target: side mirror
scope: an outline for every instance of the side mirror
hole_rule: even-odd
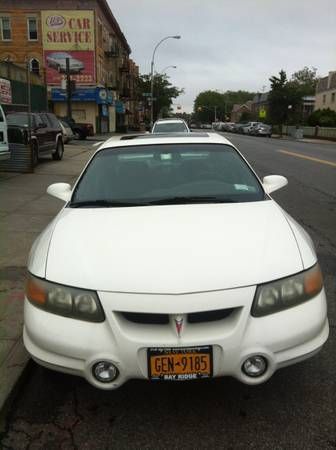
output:
[[[54,183],[47,188],[47,193],[50,195],[60,199],[64,201],[64,202],[68,202],[69,201],[71,197],[71,193],[72,193],[70,184],[64,183]]]
[[[288,184],[288,180],[284,176],[278,175],[270,175],[263,178],[263,186],[267,194],[268,193],[269,194],[279,189],[280,189]]]

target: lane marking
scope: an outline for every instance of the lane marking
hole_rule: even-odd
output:
[[[336,167],[336,162],[333,162],[316,158],[304,155],[297,153],[292,152],[284,150],[278,150],[278,152],[292,156],[308,160],[313,161],[318,163],[333,166],[331,167]]]

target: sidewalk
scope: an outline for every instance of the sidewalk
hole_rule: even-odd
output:
[[[307,138],[297,139],[287,135],[281,135],[283,136],[272,134],[272,138],[284,140],[288,140],[298,142],[310,143],[321,144],[334,144],[336,147],[336,141],[335,141],[324,139]]]
[[[139,131],[137,132],[133,131],[129,131],[126,133],[118,133],[116,132],[112,133],[96,134],[93,136],[89,136],[85,139],[88,141],[104,141],[112,137],[118,138],[118,137],[127,135],[136,134],[143,134],[146,132],[144,131]]]
[[[54,182],[64,182],[72,184],[95,149],[80,144],[75,146],[66,146],[63,160],[59,162],[47,158],[40,163],[33,174],[25,174],[0,172],[0,228],[1,232],[0,249],[0,411],[4,404],[25,366],[29,358],[23,346],[22,337],[24,285],[26,274],[26,263],[30,248],[35,239],[63,206],[63,202],[46,194],[47,187]]]

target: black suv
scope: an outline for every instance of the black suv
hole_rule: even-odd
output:
[[[14,113],[10,113],[6,116],[8,127],[8,141],[11,143],[22,143],[27,145],[31,138],[34,166],[38,163],[39,156],[51,154],[52,158],[55,160],[61,160],[64,152],[64,147],[61,127],[58,119],[54,114],[45,112],[39,113],[31,113],[30,118],[31,131],[29,140],[29,115],[25,112],[16,112]]]

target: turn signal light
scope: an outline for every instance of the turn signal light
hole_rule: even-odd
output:
[[[33,303],[35,303],[39,305],[43,305],[46,303],[47,299],[47,294],[46,292],[36,279],[29,277],[26,284],[26,295],[29,300]]]

